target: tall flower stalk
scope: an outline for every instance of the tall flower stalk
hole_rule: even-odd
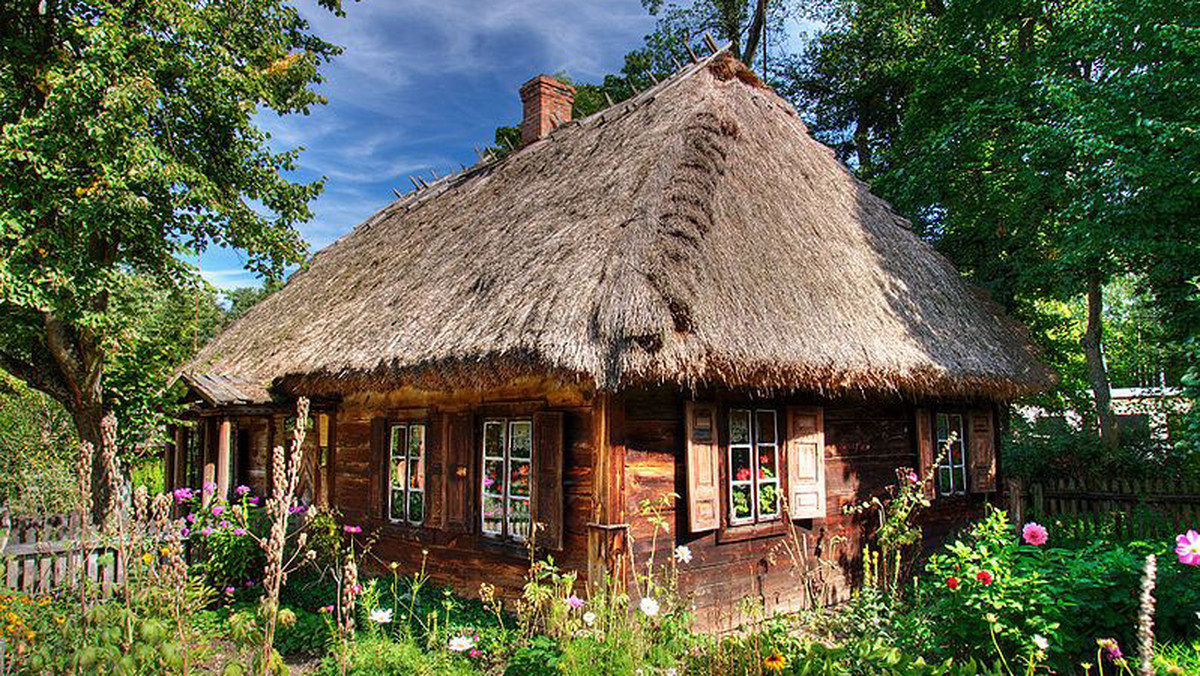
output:
[[[288,567],[305,547],[305,534],[301,533],[297,542],[297,551],[291,561],[285,561],[285,549],[289,522],[302,464],[302,448],[305,438],[310,405],[308,398],[300,397],[297,403],[297,415],[291,438],[289,452],[286,457],[282,445],[273,448],[272,494],[267,503],[267,512],[271,521],[269,536],[259,542],[266,554],[266,560],[261,607],[264,625],[261,662],[265,674],[268,665],[275,662],[274,638],[279,616],[279,598],[281,587],[286,581]]]
[[[1145,560],[1141,588],[1138,624],[1139,673],[1143,676],[1154,676],[1155,671],[1152,663],[1154,654],[1154,629],[1155,600],[1154,593],[1156,583],[1157,563],[1155,554],[1148,554]]]

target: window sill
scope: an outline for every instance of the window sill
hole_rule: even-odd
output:
[[[725,526],[717,531],[717,544],[737,542],[783,535],[787,532],[787,525],[783,518],[764,523],[730,526]]]

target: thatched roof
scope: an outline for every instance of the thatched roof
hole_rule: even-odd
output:
[[[791,105],[761,85],[741,64],[723,54],[692,65],[635,99],[562,127],[501,161],[487,162],[397,200],[314,257],[309,266],[205,347],[188,370],[234,376],[316,394],[406,384],[430,388],[474,386],[527,374],[553,374],[610,389],[644,381],[831,392],[883,390],[918,395],[967,395],[1006,398],[1044,386],[1050,379],[1019,327],[961,279],[956,270],[810,136]]]
[[[271,402],[271,396],[262,382],[256,382],[237,376],[227,376],[208,373],[183,373],[180,377],[190,389],[206,403],[212,406],[259,404]]]

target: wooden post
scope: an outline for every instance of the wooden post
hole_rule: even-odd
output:
[[[1043,487],[1041,483],[1033,483],[1030,488],[1032,501],[1030,510],[1035,518],[1045,518],[1045,505]]]
[[[212,500],[213,493],[206,490],[208,486],[215,484],[215,465],[212,463],[206,463],[204,467],[203,479],[202,502],[202,507],[207,509]]]
[[[230,481],[232,424],[228,418],[222,418],[219,424],[218,441],[217,464],[216,472],[217,496],[224,498],[229,498]]]
[[[1008,506],[1010,521],[1020,528],[1025,523],[1024,506],[1023,482],[1018,478],[1012,477],[1007,480],[1008,486]]]
[[[623,401],[619,397],[606,393],[599,393],[593,408],[593,445],[594,471],[592,520],[588,525],[588,584],[593,585],[603,584],[607,579],[617,590],[623,586],[626,575],[625,550],[628,525],[625,521],[624,500],[624,471],[625,461]]]

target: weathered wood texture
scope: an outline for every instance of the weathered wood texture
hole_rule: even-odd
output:
[[[336,411],[337,459],[333,472],[332,506],[341,511],[347,522],[361,524],[365,531],[379,534],[368,564],[378,568],[396,561],[401,572],[413,572],[422,565],[435,582],[452,586],[463,595],[476,596],[482,581],[496,586],[499,593],[510,598],[520,593],[528,567],[528,552],[519,545],[496,542],[481,535],[477,505],[481,421],[484,416],[524,416],[546,410],[562,413],[563,462],[560,469],[563,487],[562,550],[553,554],[557,563],[580,571],[581,584],[587,576],[588,524],[592,516],[593,408],[592,397],[577,389],[538,381],[486,392],[433,393],[411,390],[350,395]],[[465,481],[446,475],[445,481],[429,476],[427,499],[442,508],[443,526],[414,527],[393,523],[381,517],[377,487],[383,479],[377,476],[372,455],[371,420],[382,416],[390,420],[424,420],[428,426],[427,458],[433,444],[442,443],[447,475],[460,465],[469,473]],[[468,504],[465,514],[458,514],[454,504]],[[471,430],[469,438],[460,438],[463,429]],[[454,495],[466,489],[468,496]]]
[[[1081,531],[1094,527],[1097,537],[1160,537],[1192,528],[1200,521],[1200,482],[1184,481],[1176,478],[1135,480],[1117,478],[1077,479],[1063,479],[1027,484],[1013,478],[1008,482],[1010,515],[1018,524],[1028,520],[1077,519],[1080,523],[1075,527]]]
[[[690,534],[686,504],[687,480],[684,435],[685,395],[671,388],[625,392],[625,466],[626,508],[629,515],[633,565],[644,568],[651,555],[658,564],[669,562],[674,546],[685,543],[692,551],[693,562],[680,566],[680,592],[693,598],[702,627],[721,628],[739,624],[742,598],[758,599],[768,610],[786,611],[847,598],[853,576],[859,571],[858,555],[864,531],[862,518],[843,515],[843,507],[882,491],[896,479],[895,469],[917,465],[915,410],[911,405],[892,402],[832,402],[772,400],[771,404],[821,404],[824,410],[826,507],[825,519],[795,521],[796,528],[770,535],[745,539],[722,538],[721,531]],[[922,519],[928,534],[936,537],[981,511],[982,496],[939,499]],[[671,492],[681,495],[668,515],[672,532],[654,537],[652,524],[639,514],[639,504]]]
[[[91,546],[83,559],[79,547],[80,528],[78,515],[71,514],[29,518],[14,518],[3,525],[7,535],[0,544],[0,555],[4,561],[4,587],[32,595],[48,594],[58,589],[78,586],[81,573],[96,584],[99,591],[106,596],[125,582],[125,566],[117,549]]]

